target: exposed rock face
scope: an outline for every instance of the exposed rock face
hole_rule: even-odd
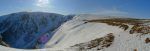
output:
[[[0,45],[8,47],[9,45],[5,43],[2,39],[2,36],[0,34]]]
[[[80,50],[79,51],[91,49],[96,48],[97,50],[101,50],[101,49],[109,47],[113,42],[115,37],[114,37],[113,33],[110,33],[106,35],[106,36],[92,40],[88,42],[84,43],[77,44],[71,47],[76,47]]]

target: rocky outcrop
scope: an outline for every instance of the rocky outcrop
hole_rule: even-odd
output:
[[[106,48],[110,46],[111,46],[111,45],[113,42],[115,37],[114,37],[113,33],[110,33],[106,35],[106,36],[92,40],[88,42],[77,44],[71,47],[75,47],[78,48],[79,51],[91,49],[96,48],[96,50],[100,50],[104,48]]]
[[[9,45],[5,43],[2,39],[2,36],[0,34],[0,45],[4,46],[9,47]]]

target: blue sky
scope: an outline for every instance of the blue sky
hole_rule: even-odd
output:
[[[3,15],[16,12],[28,11],[29,12],[38,12],[36,11],[45,12],[50,12],[62,14],[91,14],[108,15],[116,15],[127,16],[141,18],[150,18],[150,0],[0,0],[0,15]]]

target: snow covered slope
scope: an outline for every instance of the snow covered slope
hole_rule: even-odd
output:
[[[126,18],[113,18],[106,18],[99,16],[100,17],[96,16],[96,17],[94,16],[86,17],[82,15],[83,16],[74,17],[73,20],[71,20],[62,25],[52,38],[47,44],[47,48],[62,49],[66,48],[69,50],[67,51],[72,51],[74,49],[76,51],[97,51],[97,48],[100,51],[132,51],[136,50],[141,51],[149,51],[150,49],[150,43],[145,43],[145,39],[148,38],[150,38],[150,29],[149,24],[145,25],[149,27],[148,29],[141,29],[144,30],[149,33],[143,35],[143,33],[141,32],[130,34],[131,28],[132,30],[135,25],[136,24],[140,23],[145,20],[142,20],[140,21],[136,19]],[[102,37],[104,37],[108,34],[110,34],[111,32],[114,37],[114,40],[110,46],[108,47],[102,47],[100,46],[107,45],[107,41],[106,43],[105,40],[106,39]],[[88,47],[94,42],[91,40],[99,39],[97,38],[103,39],[101,40],[105,42],[100,42],[98,42],[103,44],[100,44],[95,47],[89,49]],[[110,23],[114,23],[114,25],[108,24],[107,21],[106,22],[103,20],[108,20]],[[94,18],[98,19],[101,22],[96,21]],[[86,20],[93,20],[93,22],[91,21],[83,21]],[[119,21],[115,21],[112,19],[115,19]],[[119,22],[120,25],[119,26],[117,22]],[[141,26],[145,24],[145,22],[143,22],[143,24]],[[109,21],[109,19],[111,20],[113,21]],[[150,20],[146,21],[149,22]],[[120,21],[121,19],[122,21],[122,22]],[[126,29],[127,26],[127,31]],[[142,28],[144,28],[143,26]],[[92,18],[94,19],[91,19]],[[118,25],[115,25],[116,24]]]
[[[69,16],[66,16],[58,14],[52,13],[36,12],[20,12],[18,13],[13,13],[8,15],[2,16],[0,18],[0,34],[2,37],[3,41],[7,43],[7,45],[8,43],[10,47],[17,48],[24,48],[22,49],[34,48],[34,47],[37,43],[37,41],[40,37],[41,36],[45,34],[49,34],[49,37],[46,39],[50,39],[52,37],[53,33],[53,31],[59,27],[60,25],[68,20],[69,20],[73,17]]]
[[[80,43],[89,41],[97,38],[105,36],[105,34],[111,33],[115,33],[115,32],[117,33],[123,31],[122,29],[117,28],[113,26],[108,26],[107,24],[99,23],[86,23],[85,25],[84,21],[76,20],[73,20],[69,21],[63,25],[61,27],[55,34],[49,42],[51,42],[47,44],[52,44],[50,43],[55,44],[57,44],[53,47],[60,48],[67,48],[73,45],[78,44]]]
[[[107,18],[102,16],[86,15],[79,15],[73,18],[73,19],[66,22],[59,27],[53,36],[46,45],[45,47],[46,47],[45,49],[29,50],[23,50],[26,51],[150,51],[150,23],[149,25],[150,20],[138,19],[125,18],[121,18],[111,17],[112,18],[107,17]],[[8,50],[9,49],[21,51],[20,49],[15,49],[4,47],[0,47],[0,49],[4,50]]]

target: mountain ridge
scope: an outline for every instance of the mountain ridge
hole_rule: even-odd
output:
[[[3,39],[3,40],[7,42],[7,44],[11,44],[9,45],[15,48],[31,48],[31,47],[28,46],[31,46],[31,44],[28,44],[29,42],[35,44],[35,40],[36,42],[38,38],[36,37],[42,36],[40,35],[47,33],[45,32],[50,32],[50,35],[53,30],[57,28],[64,22],[71,19],[72,17],[62,15],[58,14],[51,13],[37,12],[17,12],[19,13],[15,13],[3,16],[0,17],[1,18],[0,27],[0,34],[2,35]],[[33,49],[33,46],[36,46],[34,45],[32,46]],[[52,36],[51,34],[50,38]],[[33,39],[34,38],[36,39]],[[22,47],[23,46],[25,47]]]
[[[47,43],[45,43],[45,45],[43,49],[41,49],[29,50],[30,51],[43,51],[41,50],[50,51],[89,51],[135,51],[133,50],[142,51],[149,51],[150,49],[149,45],[150,41],[150,20],[148,19],[129,18],[109,16],[108,17],[106,16],[88,15],[64,15],[68,17],[64,17],[60,16],[60,17],[56,19],[55,15],[54,17],[55,19],[52,19],[44,15],[42,16],[38,16],[32,17],[34,19],[30,19],[31,17],[22,17],[23,19],[17,17],[17,19],[11,19],[8,21],[2,20],[5,19],[9,19],[7,18],[0,19],[0,23],[11,23],[10,25],[13,25],[12,20],[16,20],[15,23],[17,22],[21,25],[13,26],[15,27],[21,27],[22,25],[31,25],[27,23],[35,24],[35,25],[31,26],[29,26],[29,30],[29,31],[26,32],[30,32],[30,30],[38,30],[36,29],[30,29],[31,28],[35,28],[35,26],[36,26],[41,30],[37,31],[38,32],[40,31],[44,33],[40,33],[39,32],[39,36],[41,36],[40,34],[50,34],[52,33],[47,33],[47,29],[52,29],[48,31],[52,32],[53,35],[48,35],[51,36],[51,37]],[[0,49],[6,50],[8,51],[8,49],[19,51],[24,49],[30,49],[29,46],[28,47],[27,46],[20,49],[16,49],[0,46]],[[7,31],[7,29],[3,28],[4,26],[0,25],[0,32]],[[45,25],[46,24],[48,24],[45,22],[52,23],[46,26]],[[55,26],[51,28],[47,27],[47,26],[52,26],[50,25]],[[26,22],[24,23],[20,23],[21,21]],[[58,22],[57,21],[63,22],[61,24]],[[27,39],[25,40],[31,42],[29,41],[31,40]],[[17,30],[23,30],[22,28]],[[28,29],[24,29],[25,32]],[[35,34],[29,33],[29,34],[33,35]],[[40,25],[40,22],[44,22],[45,23],[41,23]],[[40,19],[44,21],[39,21]],[[27,44],[27,45],[31,45],[32,44]],[[45,19],[46,18],[47,21],[46,22]],[[37,46],[34,44],[33,42],[34,46]],[[24,50],[24,51],[28,51],[28,50]],[[11,29],[10,33],[12,31]],[[37,14],[40,15],[42,14]],[[54,22],[51,21],[53,20]],[[14,28],[13,31],[15,30]],[[33,39],[35,38],[30,38]],[[47,20],[48,18],[49,20]],[[39,23],[37,24],[35,23]],[[7,27],[9,27],[8,25]],[[26,34],[28,35],[28,33]],[[26,37],[28,38],[28,36]],[[38,40],[37,38],[36,40]],[[40,45],[39,43],[38,45]],[[21,45],[20,47],[22,47]],[[43,17],[44,16],[44,19]],[[3,35],[4,37],[4,34]]]

